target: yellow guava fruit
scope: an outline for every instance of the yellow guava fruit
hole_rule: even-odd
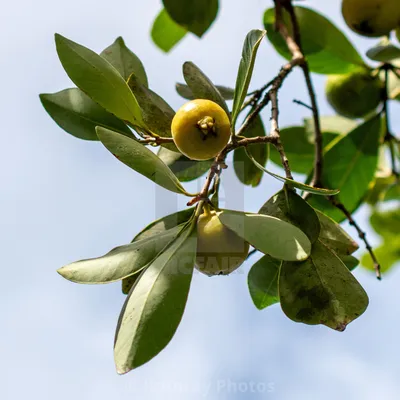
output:
[[[228,143],[231,133],[229,117],[223,109],[213,101],[201,99],[196,99],[186,103],[178,110],[173,119],[171,127],[172,134],[175,144],[181,153],[187,157],[194,160],[207,160],[212,158],[219,154]]]

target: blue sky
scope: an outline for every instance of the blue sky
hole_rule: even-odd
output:
[[[101,255],[117,245],[126,243],[149,222],[184,206],[184,199],[177,199],[121,164],[100,144],[76,140],[57,127],[42,109],[38,97],[40,92],[53,92],[72,86],[56,56],[53,35],[56,31],[99,52],[120,35],[145,64],[151,88],[161,94],[176,110],[183,102],[174,91],[174,82],[181,81],[181,64],[187,60],[195,61],[216,83],[233,86],[244,37],[250,29],[261,27],[262,13],[273,2],[266,0],[224,0],[215,26],[200,40],[188,36],[170,55],[164,55],[150,41],[149,28],[161,5],[159,0],[102,2],[91,0],[57,2],[46,0],[23,0],[3,4],[0,41],[2,50],[0,68],[2,79],[0,102],[2,147],[0,175],[2,180],[0,241],[2,251],[0,373],[0,398],[7,400],[38,399],[149,399],[161,397],[165,399],[321,399],[398,399],[400,394],[398,339],[400,335],[397,307],[400,302],[400,271],[393,270],[380,284],[372,275],[360,269],[355,274],[370,295],[370,305],[366,313],[342,334],[323,327],[310,327],[289,321],[277,305],[261,312],[253,306],[245,284],[250,262],[230,277],[209,278],[196,274],[182,323],[170,345],[151,362],[123,377],[117,376],[113,363],[112,344],[117,318],[124,299],[117,284],[102,286],[81,286],[64,281],[54,270],[74,260]],[[280,93],[281,126],[300,124],[308,111],[292,103],[293,97],[307,100],[301,74],[296,71]],[[266,42],[260,47],[252,87],[259,87],[274,76],[283,62]],[[279,188],[279,183],[265,176],[259,188],[247,190],[229,206],[254,211]],[[338,0],[326,2],[311,0],[303,3],[317,8],[343,28]],[[229,168],[224,175],[225,193],[242,189]],[[345,28],[357,47],[363,51],[374,42],[357,37]],[[318,100],[323,115],[333,113],[321,95]],[[367,224],[367,209],[356,214],[363,227]],[[400,126],[399,108],[393,108],[393,126]],[[315,84],[319,93],[323,90],[324,78],[315,75]],[[378,238],[368,230],[372,240],[377,244]]]

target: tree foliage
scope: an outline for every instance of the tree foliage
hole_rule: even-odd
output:
[[[194,63],[188,61],[183,64],[183,83],[176,83],[176,90],[185,99],[208,99],[220,105],[231,121],[231,135],[229,143],[214,159],[203,161],[190,160],[179,152],[174,143],[171,125],[175,112],[162,97],[150,89],[144,65],[120,37],[99,54],[58,34],[55,38],[57,52],[63,68],[76,86],[53,94],[41,94],[40,99],[46,111],[63,130],[80,139],[99,141],[121,162],[165,189],[187,197],[190,207],[153,222],[136,235],[132,242],[118,247],[101,257],[76,262],[57,270],[63,277],[73,282],[95,284],[122,281],[122,290],[127,297],[119,318],[115,340],[115,360],[118,373],[125,373],[145,363],[158,354],[172,338],[182,318],[190,287],[196,256],[196,223],[205,206],[215,209],[221,223],[251,245],[263,256],[251,267],[248,277],[249,292],[256,307],[261,310],[278,303],[291,320],[308,324],[322,324],[341,332],[369,306],[367,294],[351,272],[360,262],[352,254],[360,247],[338,224],[347,219],[369,251],[360,258],[363,266],[376,271],[378,278],[400,260],[400,190],[399,175],[400,139],[393,134],[388,111],[390,101],[400,101],[400,48],[388,37],[373,43],[363,58],[343,32],[324,16],[308,7],[294,7],[289,0],[275,0],[275,7],[265,11],[263,21],[265,30],[256,29],[249,32],[244,41],[236,81],[229,87],[217,85]],[[320,116],[311,73],[330,75],[349,74],[361,68],[383,85],[379,104],[357,121],[339,115]],[[166,53],[191,32],[200,38],[211,27],[218,14],[218,0],[194,1],[189,8],[184,0],[163,0],[164,7],[155,19],[151,34],[154,42]],[[236,176],[244,186],[256,187],[264,179],[277,179],[283,183],[282,189],[269,199],[262,199],[258,213],[218,208],[218,193],[226,160],[231,154]],[[313,118],[306,118],[295,126],[280,127],[278,102],[279,90],[295,67],[303,70],[312,105],[301,104],[312,111]],[[265,86],[250,93],[249,87],[259,48],[266,39],[283,59],[282,69],[273,76],[265,76]],[[376,250],[372,250],[362,229],[352,216],[365,203],[371,208],[371,226],[382,238],[382,244]],[[207,173],[205,183],[200,193],[188,193],[183,183],[201,178]],[[282,174],[270,172],[268,162],[282,167]],[[262,111],[271,108],[270,127]],[[303,178],[295,181],[293,171]],[[381,210],[388,203],[389,211]]]

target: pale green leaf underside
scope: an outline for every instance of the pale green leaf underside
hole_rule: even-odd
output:
[[[265,254],[269,254],[271,257],[282,260],[295,261],[301,261],[307,259],[311,251],[311,242],[303,232],[293,225],[274,217],[262,215],[225,210],[217,216],[223,224],[235,232],[254,247]]]

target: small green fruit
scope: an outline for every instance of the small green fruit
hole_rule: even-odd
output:
[[[372,77],[370,73],[366,70],[362,69],[348,74],[340,75],[333,75],[329,76],[326,85],[326,93],[328,101],[338,114],[350,118],[360,118],[364,116],[375,109],[381,101],[382,89],[382,84],[378,77]]]
[[[352,30],[361,35],[369,37],[378,37],[387,35],[398,26],[400,25],[400,4],[399,0],[343,0],[342,5],[342,14],[347,24]]]
[[[221,223],[216,212],[210,210],[205,206],[204,213],[200,215],[197,224],[197,242],[196,269],[209,276],[216,275],[225,275],[234,271],[243,263],[247,256],[249,249],[249,244],[242,239],[237,234],[226,227]]]

